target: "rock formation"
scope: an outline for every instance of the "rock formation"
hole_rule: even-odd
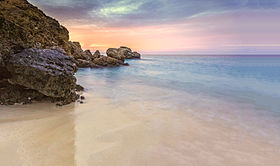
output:
[[[9,83],[20,85],[30,89],[33,89],[47,96],[54,97],[66,97],[71,95],[72,91],[76,86],[76,79],[74,75],[77,70],[77,68],[74,62],[73,58],[69,57],[63,51],[55,49],[41,49],[32,48],[24,50],[20,53],[9,56],[7,58],[4,62],[8,71],[12,75],[9,79]]]
[[[59,24],[56,20],[52,18],[47,16],[40,10],[36,7],[32,5],[25,0],[1,0],[0,3],[0,53],[2,56],[9,55],[21,52],[24,48],[46,48],[54,46],[58,46],[62,48],[67,52],[70,53],[70,47],[68,42],[69,38],[69,33],[67,29]]]
[[[84,68],[85,67],[97,68],[102,67],[112,67],[124,65],[129,65],[123,61],[126,59],[141,58],[139,54],[126,47],[122,47],[118,49],[108,49],[107,56],[102,56],[98,50],[93,55],[90,50],[83,50],[79,42],[73,42],[69,41],[69,33],[67,29],[54,19],[46,15],[36,7],[32,5],[26,0],[0,0],[0,91],[0,104],[30,103],[34,100],[39,100],[48,99],[54,101],[62,101],[60,105],[69,103],[74,101],[79,97],[76,93],[77,89],[82,90],[83,88],[76,85],[76,79],[74,75],[78,67]]]
[[[118,48],[109,48],[106,53],[107,53],[107,56],[117,59],[124,61],[126,59],[140,59],[141,57],[141,55],[140,54],[136,52],[131,52],[133,51],[129,48],[124,46],[121,46],[121,47],[117,49]]]
[[[137,52],[131,52],[133,51],[129,48],[124,46],[121,46],[118,50],[119,54],[124,56],[126,60],[127,59],[139,59],[141,58],[141,54],[140,54]]]
[[[14,85],[9,83],[7,79],[3,79],[1,80],[0,81],[0,92],[1,90],[0,97],[0,105],[11,105],[17,103],[29,104],[30,103],[35,100],[40,101],[47,98],[47,97],[35,90],[29,89],[19,85],[14,84]]]
[[[86,57],[88,52],[84,52],[78,43],[69,41],[69,33],[67,29],[61,25],[54,19],[45,15],[42,11],[25,0],[0,0],[0,87],[1,91],[0,96],[0,104],[29,103],[35,100],[41,100],[46,99],[54,101],[61,101],[60,105],[67,104],[75,100],[79,97],[76,93],[77,88],[81,90],[84,88],[76,85],[76,79],[73,74],[77,71],[76,61],[71,57]]]
[[[106,52],[107,56],[113,58],[117,59],[124,62],[125,61],[125,57],[123,53],[122,55],[119,51],[119,49],[113,48],[109,48]]]
[[[76,50],[80,50],[79,56],[77,56],[75,52],[74,57],[76,59],[76,63],[78,67],[85,68],[89,67],[93,68],[108,67],[114,67],[123,65],[127,65],[129,64],[125,63],[125,59],[140,59],[141,55],[140,54],[136,52],[132,52],[130,48],[122,46],[123,47],[117,48],[109,48],[106,52],[107,56],[101,55],[98,49],[93,55],[89,50],[83,51],[82,50],[78,43],[76,43],[79,49],[74,49]]]
[[[26,102],[26,98],[30,101],[34,99],[41,99],[49,97],[57,101],[61,101],[65,104],[75,101],[79,97],[76,93],[76,79],[74,75],[77,70],[77,68],[72,57],[66,55],[65,51],[57,48],[49,49],[43,49],[32,48],[24,50],[20,53],[8,56],[4,59],[4,63],[7,70],[11,75],[8,81],[1,81],[5,83],[3,91],[8,92],[0,96],[0,102],[4,104],[12,103],[12,101],[17,102],[22,98],[22,102]],[[11,92],[14,97],[10,98],[6,95]],[[26,95],[25,97],[22,95]]]

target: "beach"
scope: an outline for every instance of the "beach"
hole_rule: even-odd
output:
[[[193,0],[181,1],[145,0],[134,1],[130,0],[83,0],[79,1],[67,0],[0,0],[0,166],[280,166],[280,160],[280,50],[279,15],[280,1],[272,0],[268,2],[259,0],[241,1],[199,1]]]
[[[224,165],[235,166],[276,166],[280,164],[279,121],[279,107],[272,99],[277,100],[279,95],[276,90],[271,92],[267,89],[261,88],[257,91],[246,92],[248,100],[235,97],[236,92],[242,91],[242,87],[236,88],[233,81],[229,81],[236,91],[232,91],[222,86],[219,95],[214,91],[214,85],[209,89],[202,85],[200,74],[206,72],[202,68],[199,73],[180,72],[180,68],[175,72],[172,62],[179,68],[181,64],[177,61],[180,57],[172,61],[166,57],[161,58],[148,56],[138,61],[130,61],[131,67],[100,69],[80,69],[77,74],[78,82],[86,88],[84,95],[86,99],[83,104],[75,103],[61,107],[56,106],[50,103],[35,103],[31,105],[0,106],[0,165],[28,165],[33,166],[54,165],[69,166],[102,165],[106,166],[115,165],[133,165],[137,166],[148,165],[160,165],[164,166],[175,165],[197,165],[214,166]],[[215,69],[219,69],[216,78],[204,83],[210,85],[214,82],[218,85],[227,83],[225,75],[225,70],[221,70],[220,66],[230,66],[232,72],[227,77],[235,73],[234,63],[227,64],[228,60],[215,59]],[[207,66],[208,76],[213,78],[211,71],[212,66],[205,63],[211,64],[211,59],[186,57],[182,61],[199,68],[201,63]],[[255,69],[259,67],[258,58],[248,59],[241,66],[251,67]],[[171,83],[168,77],[160,76],[172,72],[185,75],[176,83],[176,74],[170,75]],[[271,84],[264,83],[265,75],[257,86],[265,87],[274,85],[278,80],[271,81]],[[267,100],[270,105],[252,101],[261,101],[263,96],[271,96]],[[255,75],[250,74],[255,79],[260,77],[259,72]],[[259,94],[266,89],[266,93],[253,97],[255,93]],[[239,79],[249,83],[253,80]],[[162,65],[168,61],[170,66]],[[183,78],[191,80],[184,82]],[[252,88],[258,89],[255,84]],[[228,96],[229,91],[233,94]]]

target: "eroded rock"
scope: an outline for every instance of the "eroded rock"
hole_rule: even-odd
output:
[[[107,56],[120,60],[124,61],[126,59],[139,59],[141,58],[141,54],[140,54],[136,52],[131,52],[133,51],[129,48],[124,46],[121,46],[121,47],[117,49],[118,48],[109,48],[106,53],[107,53]]]
[[[69,39],[69,33],[66,28],[59,24],[59,22],[52,18],[47,16],[40,10],[36,7],[32,5],[26,0],[2,0],[0,3],[0,52],[3,56],[10,55],[21,52],[23,49],[30,48],[46,48],[54,46],[58,46],[69,52],[67,47],[67,43]]]
[[[99,50],[96,50],[94,54],[93,55],[93,59],[91,60],[94,60],[96,58],[100,58],[101,54]]]
[[[40,49],[33,48],[24,50],[20,53],[9,56],[5,61],[6,68],[11,75],[11,78],[9,78],[9,81],[14,84],[20,85],[27,88],[35,90],[45,95],[50,97],[61,98],[67,98],[73,94],[76,86],[76,79],[74,75],[77,70],[77,66],[75,64],[73,59],[65,54],[63,54],[60,50],[48,49]]]
[[[101,66],[97,66],[99,65],[92,62],[94,61],[89,60],[77,59],[76,61],[76,65],[77,64],[79,68],[98,68]]]
[[[60,102],[58,105],[68,104],[80,98],[76,93],[77,90],[82,88],[76,85],[76,79],[74,75],[78,67],[89,67],[93,68],[100,67],[114,67],[128,64],[124,63],[125,59],[140,58],[140,54],[133,52],[129,47],[121,47],[118,49],[112,49],[107,51],[108,56],[102,56],[98,50],[93,54],[88,50],[83,51],[79,42],[73,42],[69,41],[69,33],[67,29],[61,25],[54,19],[46,15],[40,10],[25,0],[0,0],[0,87],[2,94],[0,94],[0,104],[24,103],[28,103],[34,100],[41,100],[46,98],[54,102]]]
[[[125,55],[120,53],[119,50],[120,49],[113,48],[109,48],[106,52],[107,56],[113,58],[124,62],[125,60]]]
[[[140,59],[141,58],[141,54],[137,52],[133,52],[132,55],[133,53],[132,57],[135,59]]]
[[[0,81],[0,92],[1,90],[0,97],[0,105],[12,105],[16,103],[24,104],[28,104],[33,102],[35,100],[40,100],[48,98],[44,95],[35,90],[29,89],[25,87],[19,85],[11,84],[5,79],[4,79]]]

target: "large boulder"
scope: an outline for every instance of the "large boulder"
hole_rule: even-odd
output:
[[[118,49],[123,49],[128,51],[131,52],[132,52],[131,48],[129,48],[125,46],[120,46],[121,47]]]
[[[132,52],[127,49],[123,48],[118,48],[120,49],[116,49],[118,50],[118,54],[121,56],[122,56],[126,59],[127,54],[130,52]]]
[[[123,61],[115,58],[110,57],[106,57],[107,63],[108,65],[106,66],[113,67],[123,65],[125,65]]]
[[[83,51],[79,42],[74,42],[68,41],[67,44],[67,48],[68,46],[67,50],[70,50],[70,53],[67,55],[69,55],[76,59],[90,60],[92,55],[90,51],[89,50]]]
[[[29,49],[26,49],[20,53],[9,56],[4,60],[7,71],[10,73],[11,77],[9,80],[10,83],[19,85],[39,92],[46,96],[58,98],[67,98],[73,96],[76,85],[76,79],[74,75],[77,70],[76,66],[73,59],[65,54],[62,50],[56,49],[40,49],[33,48]]]
[[[133,52],[132,55],[133,53],[132,57],[135,59],[140,59],[141,58],[141,54],[137,52]]]
[[[82,59],[78,59],[76,60],[76,64],[77,64],[79,68],[98,68],[101,67],[96,64],[92,62],[94,61],[90,61]]]
[[[50,48],[54,46],[64,49],[67,55],[81,59],[87,60],[91,58],[86,54],[89,53],[82,50],[80,44],[77,42],[69,42],[69,32],[64,26],[60,25],[58,21],[44,14],[42,11],[25,0],[0,0],[0,80],[6,78],[7,78],[8,73],[4,65],[3,60],[7,56],[16,54],[28,48],[37,48],[41,49]]]
[[[109,48],[106,52],[107,56],[110,57],[123,61],[126,59],[139,59],[141,58],[141,54],[140,54],[136,52],[131,52],[133,51],[129,48],[124,46],[121,46],[121,47],[117,49],[118,48]]]
[[[127,64],[120,60],[110,57],[101,55],[99,58],[95,58],[93,61],[93,63],[99,66],[106,67],[115,67],[123,65],[127,65]]]
[[[107,56],[115,59],[120,60],[124,62],[125,58],[124,54],[120,54],[118,49],[114,48],[109,48],[106,52]]]
[[[128,52],[125,54],[125,58],[128,59],[140,59],[141,58],[141,54],[140,54],[137,52]]]

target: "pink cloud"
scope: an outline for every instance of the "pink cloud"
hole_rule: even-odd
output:
[[[88,25],[67,25],[71,33],[71,39],[74,40],[81,41],[84,48],[95,50],[96,49],[103,51],[109,47],[118,47],[122,45],[128,46],[135,50],[152,53],[161,52],[208,53],[234,53],[240,51],[246,51],[247,48],[250,52],[254,48],[255,50],[276,52],[280,50],[280,23],[279,21],[280,11],[267,11],[257,10],[255,11],[240,11],[197,17],[166,24],[154,26],[142,26],[122,28],[103,27],[99,27]]]

